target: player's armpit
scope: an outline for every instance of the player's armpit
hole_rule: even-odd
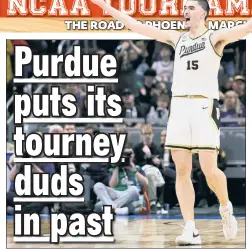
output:
[[[252,32],[252,18],[250,18],[247,23],[240,25],[234,27],[229,29],[228,28],[222,29],[219,30],[214,32],[211,37],[211,41],[213,45],[214,46],[219,43],[222,43],[224,46],[228,44],[236,41],[243,38],[251,32]]]

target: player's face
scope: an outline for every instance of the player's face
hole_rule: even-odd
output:
[[[206,13],[203,8],[199,5],[197,1],[192,1],[188,0],[185,5],[184,8],[185,27],[187,29],[189,29],[197,27],[200,22],[205,22],[205,17]]]

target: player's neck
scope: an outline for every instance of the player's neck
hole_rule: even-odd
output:
[[[190,28],[189,33],[190,37],[193,39],[198,37],[205,33],[208,29],[206,28],[205,24],[199,24],[198,26],[194,28]]]

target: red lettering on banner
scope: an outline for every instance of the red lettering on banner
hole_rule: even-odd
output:
[[[12,0],[0,0],[0,9],[1,16],[60,16],[58,17],[69,16],[95,17],[100,18],[110,16],[99,7],[87,0]],[[109,0],[104,0],[109,4],[115,8],[123,12],[136,18],[145,17],[167,18],[172,17],[182,17],[183,13],[184,5],[187,0],[119,0],[115,1]],[[252,13],[252,0],[208,0],[210,7],[210,17],[246,17]]]
[[[58,12],[60,16],[64,15],[67,15],[68,13],[68,9],[67,11],[66,6],[64,0],[54,0],[54,2],[53,0],[49,11],[49,15],[57,15]]]
[[[145,16],[153,15],[156,11],[156,5],[155,1],[157,0],[151,0],[150,4],[150,8],[149,6],[148,11],[146,5],[147,5],[145,0],[140,0],[140,8],[139,10],[142,15]]]
[[[161,11],[160,9],[159,13],[161,16],[166,15],[166,16],[170,14],[171,15],[178,15],[179,13],[178,14],[177,1],[175,0],[162,0],[161,7]],[[168,12],[168,7],[171,10],[169,11]]]
[[[120,0],[119,5],[120,3],[119,7],[120,5],[120,11],[126,14],[130,15],[134,15],[136,12],[136,0]],[[127,2],[129,6],[127,9],[126,4]]]
[[[26,6],[26,0],[10,0],[9,3],[9,5],[7,11],[7,15],[16,15],[18,13],[21,15],[26,15],[28,12],[28,8]]]
[[[213,15],[212,14],[215,16],[222,16],[223,14],[223,12],[221,8],[219,7],[221,6],[219,0],[209,0],[209,5],[211,10],[210,11],[209,15]]]
[[[225,10],[226,15],[234,15],[234,10],[239,13],[241,14],[239,15],[249,15],[250,11],[248,9],[248,1],[246,0],[228,0],[227,7],[226,12]]]
[[[46,13],[46,7],[44,6],[40,6],[39,9],[35,1],[30,1],[30,10],[33,15],[37,15],[42,16]]]
[[[70,12],[71,15],[78,15],[80,13],[82,15],[90,15],[90,11],[87,7],[87,5],[86,0],[76,0],[71,11]]]
[[[110,6],[111,4],[111,0],[105,0],[105,2],[109,4]],[[103,15],[106,16],[110,15],[105,11],[103,11]]]

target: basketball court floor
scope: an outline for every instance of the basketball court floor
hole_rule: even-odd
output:
[[[105,243],[87,243],[77,244],[61,243],[57,245],[48,244],[14,243],[12,238],[13,232],[13,218],[8,216],[7,223],[7,228],[8,234],[7,238],[8,248],[176,248],[174,240],[182,231],[183,220],[181,219],[181,215],[154,215],[142,216],[136,215],[138,216],[125,216],[117,217],[114,223],[114,231],[115,241],[113,244]],[[232,241],[226,241],[223,235],[222,228],[222,224],[219,216],[215,215],[196,215],[196,223],[201,235],[202,242],[202,246],[186,246],[181,248],[245,248],[245,217],[241,215],[236,216],[238,220],[239,229],[238,234],[236,239]],[[49,233],[49,221],[48,217],[43,217],[42,233],[45,234]]]

